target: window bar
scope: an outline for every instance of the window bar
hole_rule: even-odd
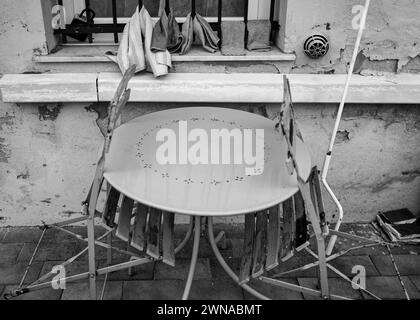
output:
[[[67,43],[67,37],[65,33],[62,33],[62,43]],[[62,7],[63,8],[64,8],[63,4],[63,0],[58,0],[57,2],[60,7],[60,12]],[[64,13],[64,11],[62,17],[63,15],[65,19]],[[61,15],[61,12],[60,13]]]
[[[191,9],[191,17],[194,18],[196,14],[196,1],[194,0],[192,0]]]
[[[248,33],[247,27],[248,19],[248,18],[249,0],[245,0],[244,11],[244,15],[245,33],[244,45],[245,49],[247,47]]]
[[[142,0],[138,0],[138,4],[139,10],[140,12],[143,6],[143,1]]]
[[[221,49],[222,41],[222,26],[221,28],[222,20],[222,13],[223,7],[222,0],[218,0],[218,31],[217,29],[219,40],[220,38],[219,46]]]
[[[112,0],[112,10],[113,26],[116,31],[117,29],[117,7],[116,0]],[[118,32],[114,32],[114,43],[118,43],[119,39],[118,38]]]
[[[273,42],[274,40],[275,32],[277,28],[277,26],[274,20],[274,12],[276,4],[276,0],[271,0],[270,9],[270,21],[271,25],[270,36],[270,42]]]
[[[89,24],[90,25],[91,18],[92,18],[90,10],[91,9],[90,4],[90,0],[85,0],[86,13],[86,17]],[[92,43],[93,41],[92,33],[89,33],[88,36],[89,43]]]
[[[166,0],[165,5],[165,11],[166,15],[169,15],[170,11],[170,7],[169,0]]]

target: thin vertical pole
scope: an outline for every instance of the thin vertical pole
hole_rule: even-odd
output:
[[[276,3],[276,0],[271,0],[270,7],[270,16],[269,18],[271,23],[275,22],[274,21],[274,11]]]
[[[245,0],[244,7],[244,23],[247,24],[248,22],[248,12],[249,4],[249,0]]]
[[[194,0],[192,0],[191,7],[191,17],[194,18],[196,13],[196,1]]]
[[[246,48],[247,46],[248,32],[247,28],[248,18],[249,0],[245,0],[244,11],[244,16],[245,32],[244,47]]]
[[[85,0],[85,6],[87,10],[86,13],[87,20],[90,25],[90,21],[92,17],[91,16],[91,12],[89,11],[90,7],[90,0]],[[93,41],[92,33],[89,33],[88,36],[89,43],[92,43]]]
[[[274,38],[275,27],[274,20],[274,12],[276,4],[276,0],[271,0],[270,7],[270,15],[269,17],[271,25],[270,36],[270,42],[273,42]]]
[[[138,3],[139,11],[142,9],[143,5],[143,1],[142,0],[138,0]]]
[[[165,13],[168,15],[170,12],[170,7],[169,0],[166,0],[165,3]]]
[[[114,30],[118,29],[117,28],[117,7],[116,0],[112,0],[112,12],[113,22]],[[114,34],[114,43],[118,43],[119,39],[118,38],[118,34],[116,31]]]
[[[88,251],[89,273],[89,278],[90,300],[96,300],[97,296],[96,295],[96,272],[95,249],[95,242],[94,221],[94,217],[95,207],[93,210],[89,207],[88,212],[87,226],[88,242]],[[96,203],[96,201],[90,201],[90,204]]]
[[[223,5],[222,0],[218,0],[218,36],[220,40],[219,42],[219,46],[221,49],[222,41],[222,32],[221,28],[222,20],[222,15]]]
[[[66,34],[63,33],[62,36],[62,43],[67,43],[67,38]],[[58,0],[58,2],[57,2],[60,7],[60,12],[62,7],[63,8],[64,8],[63,4],[63,0]],[[65,19],[64,13],[63,11],[62,15]],[[61,12],[60,13],[61,15]]]
[[[343,111],[348,92],[349,87],[360,45],[366,23],[367,15],[370,3],[370,0],[366,0],[363,14],[361,19],[358,33],[354,49],[352,58],[345,83],[343,95],[341,100],[336,119],[332,135],[326,156],[324,162],[321,178],[324,186],[329,194],[333,200],[338,209],[339,213],[339,218],[334,228],[337,232],[341,225],[343,218],[344,214],[343,209],[339,201],[328,184],[327,180],[326,180],[332,155],[332,152]],[[329,255],[331,254],[337,239],[337,235],[333,235],[330,239],[327,247],[326,254]]]

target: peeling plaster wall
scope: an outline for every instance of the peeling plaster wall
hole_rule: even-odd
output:
[[[352,29],[352,20],[355,15],[352,11],[353,6],[365,4],[363,0],[348,0],[344,1],[330,0],[282,0],[283,6],[287,6],[287,14],[283,21],[280,37],[280,44],[286,52],[296,52],[297,58],[293,72],[306,73],[310,72],[325,73],[345,73],[347,64],[350,60],[357,34],[357,31]],[[371,1],[366,28],[361,46],[365,58],[360,60],[361,66],[359,72],[371,73],[382,72],[420,72],[420,66],[419,56],[420,52],[420,0],[382,0],[380,1]],[[330,51],[326,56],[318,60],[313,60],[306,56],[303,50],[303,43],[308,36],[321,32],[330,39]]]
[[[78,211],[90,184],[107,114],[106,104],[90,104],[20,105],[0,103],[0,226],[13,225],[39,225],[40,221],[53,222],[66,219]],[[346,221],[370,221],[377,211],[407,207],[418,214],[420,209],[420,105],[407,106],[395,105],[348,105],[345,110],[328,178],[331,185],[344,206]],[[344,73],[357,34],[351,27],[351,7],[363,1],[306,0],[282,1],[282,9],[287,4],[286,26],[282,30],[284,37],[279,40],[287,52],[295,52],[298,58],[294,66],[287,62],[269,63],[177,63],[174,72],[268,72],[273,73],[306,72]],[[420,0],[373,1],[363,44],[364,49],[358,60],[358,71],[364,74],[386,72],[420,72],[419,40],[420,36]],[[31,71],[70,72],[90,72],[109,70],[118,71],[114,64],[32,64],[32,53],[45,54],[48,50],[46,44],[54,41],[40,17],[49,13],[48,8],[40,5],[38,0],[4,0],[0,19],[0,73]],[[296,105],[296,112],[301,129],[316,164],[321,166],[337,109],[336,105],[308,105]],[[331,47],[329,56],[317,61],[307,58],[301,49],[302,41],[311,33],[321,31],[331,38]],[[175,106],[174,104],[129,104],[123,115],[124,122],[142,114]],[[274,118],[279,107],[230,105]],[[335,212],[335,207],[325,194],[327,212],[332,216]],[[242,218],[228,218],[227,222],[238,222]]]
[[[61,106],[57,105],[50,106],[26,104],[22,106],[0,103],[0,134],[1,150],[7,155],[0,158],[0,224],[27,225],[39,225],[41,220],[51,221],[67,218],[75,211],[80,211],[80,204],[88,188],[97,153],[101,142],[101,135],[95,122],[97,114],[86,111],[82,106],[72,105]]]
[[[42,18],[48,11],[48,7],[41,5],[41,1],[37,0],[1,0],[0,27],[0,73],[18,73],[32,70],[32,58],[34,54],[48,54],[48,42],[52,47],[53,37],[50,28],[46,28]]]
[[[49,222],[62,220],[71,216],[79,211],[94,173],[94,164],[102,138],[107,110],[107,104],[21,105],[0,103],[0,192],[0,225],[39,225],[41,220]],[[417,214],[420,209],[420,155],[419,151],[420,131],[420,109],[418,105],[409,106],[393,105],[349,105],[345,110],[328,178],[329,182],[344,206],[346,221],[370,221],[378,211],[407,207]],[[305,140],[310,149],[315,164],[321,166],[335,116],[337,105],[303,105],[296,105],[296,114]],[[143,114],[162,109],[180,106],[179,104],[129,104],[123,115],[124,122]],[[224,105],[224,107],[242,108],[274,119],[278,114],[279,106]],[[337,211],[325,193],[327,214],[332,215]],[[240,222],[242,217],[226,219],[230,222]],[[178,222],[187,222],[186,217],[180,217]]]
[[[371,221],[378,211],[397,209],[407,207],[415,213],[420,213],[420,112],[419,105],[347,105],[336,141],[328,177],[328,182],[345,209],[345,221]],[[337,105],[327,104],[308,105],[299,104],[295,107],[299,125],[306,144],[309,146],[314,164],[321,168],[336,116]],[[327,193],[323,191],[327,214],[332,215],[337,214],[336,208]],[[277,116],[278,108],[268,107],[269,118]]]

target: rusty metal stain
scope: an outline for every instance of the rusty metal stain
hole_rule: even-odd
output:
[[[39,119],[40,121],[44,121],[48,120],[52,121],[56,120],[60,112],[62,106],[63,105],[59,103],[59,104],[53,106],[45,105],[39,105],[38,107]]]

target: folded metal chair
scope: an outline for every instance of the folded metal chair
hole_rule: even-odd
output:
[[[82,241],[87,242],[87,247],[60,265],[66,267],[87,252],[89,257],[89,271],[59,280],[68,283],[89,278],[90,282],[90,295],[92,299],[97,299],[96,280],[99,275],[106,275],[104,285],[102,289],[101,298],[103,298],[109,272],[125,269],[129,269],[135,266],[159,260],[174,267],[175,262],[175,253],[184,247],[191,235],[192,229],[190,225],[185,238],[175,249],[174,244],[174,214],[153,209],[140,204],[121,194],[112,187],[107,187],[103,177],[105,161],[109,148],[114,130],[119,125],[121,113],[130,96],[130,91],[127,87],[129,81],[138,68],[134,64],[126,71],[108,108],[109,116],[107,134],[96,167],[95,175],[86,200],[82,204],[82,217],[50,225],[44,225],[42,234],[17,290],[5,293],[5,298],[9,299],[32,291],[50,287],[53,283],[50,278],[55,274],[49,272],[30,284],[23,287],[26,277],[47,230],[53,228],[74,236]],[[97,269],[95,257],[95,245],[107,249],[108,266]],[[62,227],[83,221],[87,222],[87,239]],[[127,255],[131,259],[127,262],[111,265],[111,250]],[[94,220],[101,215],[106,231],[99,237],[95,239]],[[126,250],[112,246],[111,237],[112,233],[131,244]],[[96,210],[101,191],[104,186],[107,190],[106,203],[102,214]],[[134,230],[130,233],[130,224],[133,217],[135,217]],[[107,238],[107,242],[102,241]]]
[[[302,137],[295,120],[289,82],[284,75],[284,100],[280,112],[280,120],[276,128],[284,137],[287,142],[288,149],[284,159],[290,175],[296,175],[298,181],[299,191],[281,204],[263,211],[245,215],[244,244],[239,275],[236,275],[228,265],[218,250],[214,240],[212,222],[209,226],[209,240],[219,262],[232,279],[253,295],[261,299],[269,298],[249,287],[250,280],[255,279],[272,285],[315,296],[325,299],[339,299],[346,300],[350,298],[331,294],[328,283],[328,270],[330,270],[348,282],[357,287],[362,292],[375,299],[381,299],[365,288],[357,285],[350,278],[329,263],[335,259],[353,250],[373,246],[382,245],[388,248],[393,245],[384,241],[369,239],[329,229],[323,205],[318,168],[314,167],[308,176],[299,166],[301,162],[296,148],[298,140],[303,141]],[[317,266],[319,270],[319,284],[320,290],[316,290],[277,279],[288,273],[309,269]],[[274,275],[270,277],[264,274],[287,260],[291,259],[295,252],[306,251],[309,255],[315,258],[316,262]],[[325,240],[329,235],[352,240],[363,244],[326,256]],[[311,250],[310,239],[315,237],[316,251]],[[401,278],[402,287],[407,295]],[[394,263],[398,275],[398,270]]]

